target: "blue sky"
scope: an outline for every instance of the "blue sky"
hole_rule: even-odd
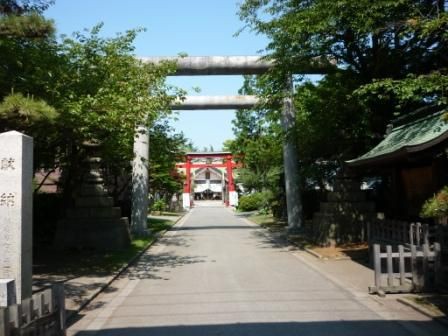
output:
[[[138,27],[145,27],[147,31],[140,34],[135,43],[137,56],[174,56],[181,52],[193,56],[216,55],[255,55],[266,46],[267,40],[262,36],[246,32],[237,37],[232,36],[243,26],[236,15],[239,1],[232,0],[77,0],[56,0],[56,4],[47,9],[46,16],[54,19],[59,34],[67,34],[89,28],[100,22],[104,23],[103,36],[113,36],[117,33]],[[172,123],[177,131],[182,131],[199,149],[212,145],[215,150],[220,148],[224,140],[233,138],[231,121],[234,116],[234,111],[183,111],[178,116],[178,120]],[[201,87],[200,95],[217,95],[236,94],[242,83],[242,77],[238,76],[169,77],[169,82],[188,90],[190,94],[198,94],[193,91],[192,87]]]

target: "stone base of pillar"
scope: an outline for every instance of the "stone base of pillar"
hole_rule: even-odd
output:
[[[235,191],[230,191],[229,194],[229,205],[234,207],[238,206],[238,193]]]
[[[188,193],[183,193],[182,200],[183,198],[183,209],[185,210],[189,210],[191,206],[190,194]]]

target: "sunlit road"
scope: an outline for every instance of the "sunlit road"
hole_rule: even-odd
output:
[[[442,335],[441,327],[430,321],[399,321],[388,319],[373,309],[362,299],[335,284],[303,262],[296,254],[272,242],[261,229],[236,216],[228,209],[210,206],[194,209],[171,231],[145,254],[138,263],[119,282],[116,292],[108,294],[96,304],[97,313],[87,322],[75,324],[71,333],[79,336],[94,335],[163,335],[167,336],[214,335],[244,335],[249,336],[278,335],[333,335],[371,335],[394,336],[418,334],[424,329],[431,335]]]

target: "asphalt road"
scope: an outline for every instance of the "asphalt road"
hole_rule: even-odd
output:
[[[387,319],[353,294],[337,285],[302,261],[282,246],[276,244],[259,228],[234,215],[230,210],[219,207],[204,207],[194,209],[135,265],[121,280],[121,284],[111,296],[96,305],[102,309],[89,322],[75,332],[77,336],[147,335],[182,336],[215,335],[250,336],[279,335],[330,335],[334,336],[363,335],[397,336],[419,334],[421,330],[429,330],[431,335],[443,335],[443,331],[430,321],[411,321]]]

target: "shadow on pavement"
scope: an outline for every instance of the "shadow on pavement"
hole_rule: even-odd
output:
[[[190,246],[193,239],[187,235],[178,235],[174,236],[164,235],[166,236],[161,237],[159,241],[158,242],[159,245],[168,246],[174,246],[178,247],[182,246],[184,247],[188,247]]]
[[[140,279],[170,280],[166,276],[166,270],[197,263],[202,263],[207,261],[205,256],[181,256],[170,253],[161,253],[157,254],[146,254],[142,255],[138,262],[128,269],[125,273],[120,276],[121,278]]]
[[[185,231],[196,230],[200,230],[229,229],[246,229],[257,230],[261,229],[253,226],[229,225],[214,225],[212,226],[190,226],[174,227],[169,231]]]
[[[270,232],[264,229],[259,230],[255,230],[251,233],[258,241],[257,247],[268,248],[270,249],[275,248],[277,249],[282,248],[288,248],[292,246],[287,240],[286,235],[282,232]]]
[[[284,336],[321,336],[325,335],[338,336],[357,336],[361,335],[366,336],[408,336],[412,334],[402,326],[403,323],[410,322],[416,327],[429,332],[433,328],[431,336],[443,335],[447,330],[442,327],[431,322],[403,321],[385,321],[366,320],[362,321],[327,321],[305,322],[285,322],[263,323],[240,323],[209,325],[189,325],[167,326],[122,328],[117,328],[98,331],[79,331],[74,336],[121,336],[126,335],[141,336],[145,335],[158,336],[188,336],[192,335],[197,336],[225,335],[240,336],[271,336],[275,335]]]

